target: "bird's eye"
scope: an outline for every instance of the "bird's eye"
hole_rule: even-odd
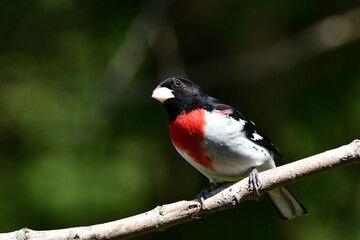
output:
[[[179,80],[175,80],[175,83],[174,81],[175,86],[180,87],[182,84],[183,83]]]

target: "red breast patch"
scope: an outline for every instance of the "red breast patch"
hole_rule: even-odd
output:
[[[184,113],[177,117],[169,126],[170,136],[175,146],[179,149],[186,152],[189,156],[193,158],[195,162],[206,168],[208,168],[214,171],[213,163],[213,159],[206,154],[205,150],[202,145],[205,138],[205,133],[204,126],[206,125],[205,114],[205,110],[201,109],[197,109],[192,111],[188,113]]]

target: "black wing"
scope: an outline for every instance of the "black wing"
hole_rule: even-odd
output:
[[[252,141],[272,151],[281,158],[283,158],[283,157],[279,150],[268,138],[255,124],[255,123],[250,120],[245,118],[245,120],[244,131],[245,131],[248,138]]]
[[[237,120],[244,120],[245,122],[244,128],[243,130],[246,134],[247,137],[252,141],[260,145],[273,152],[281,158],[283,158],[283,157],[279,150],[255,124],[255,123],[246,117],[236,109],[228,105],[224,104],[217,100],[217,103],[213,105],[213,109],[212,110],[216,109],[221,111],[230,109],[231,110],[230,117],[231,117]]]

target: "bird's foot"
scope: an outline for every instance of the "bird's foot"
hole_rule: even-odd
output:
[[[249,176],[249,187],[252,191],[256,190],[254,191],[259,195],[260,195],[259,190],[261,185],[257,169],[255,167],[251,169]]]
[[[208,190],[207,189],[203,189],[198,195],[197,193],[197,196],[200,200],[202,210],[203,209],[205,209],[204,198],[205,195],[208,194]]]
[[[202,210],[203,209],[205,209],[205,205],[204,203],[205,197],[204,199],[205,195],[206,195],[210,192],[207,191],[209,190],[213,187],[217,185],[212,181],[210,181],[209,185],[198,194],[197,195],[197,196],[200,200]]]

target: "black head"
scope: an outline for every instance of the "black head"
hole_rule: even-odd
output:
[[[203,93],[200,87],[195,83],[187,79],[179,77],[173,77],[165,80],[159,84],[157,88],[153,92],[152,97],[163,103],[164,106],[169,116],[170,122],[183,112],[188,112],[195,109],[202,108],[206,105],[206,101],[209,97]]]

